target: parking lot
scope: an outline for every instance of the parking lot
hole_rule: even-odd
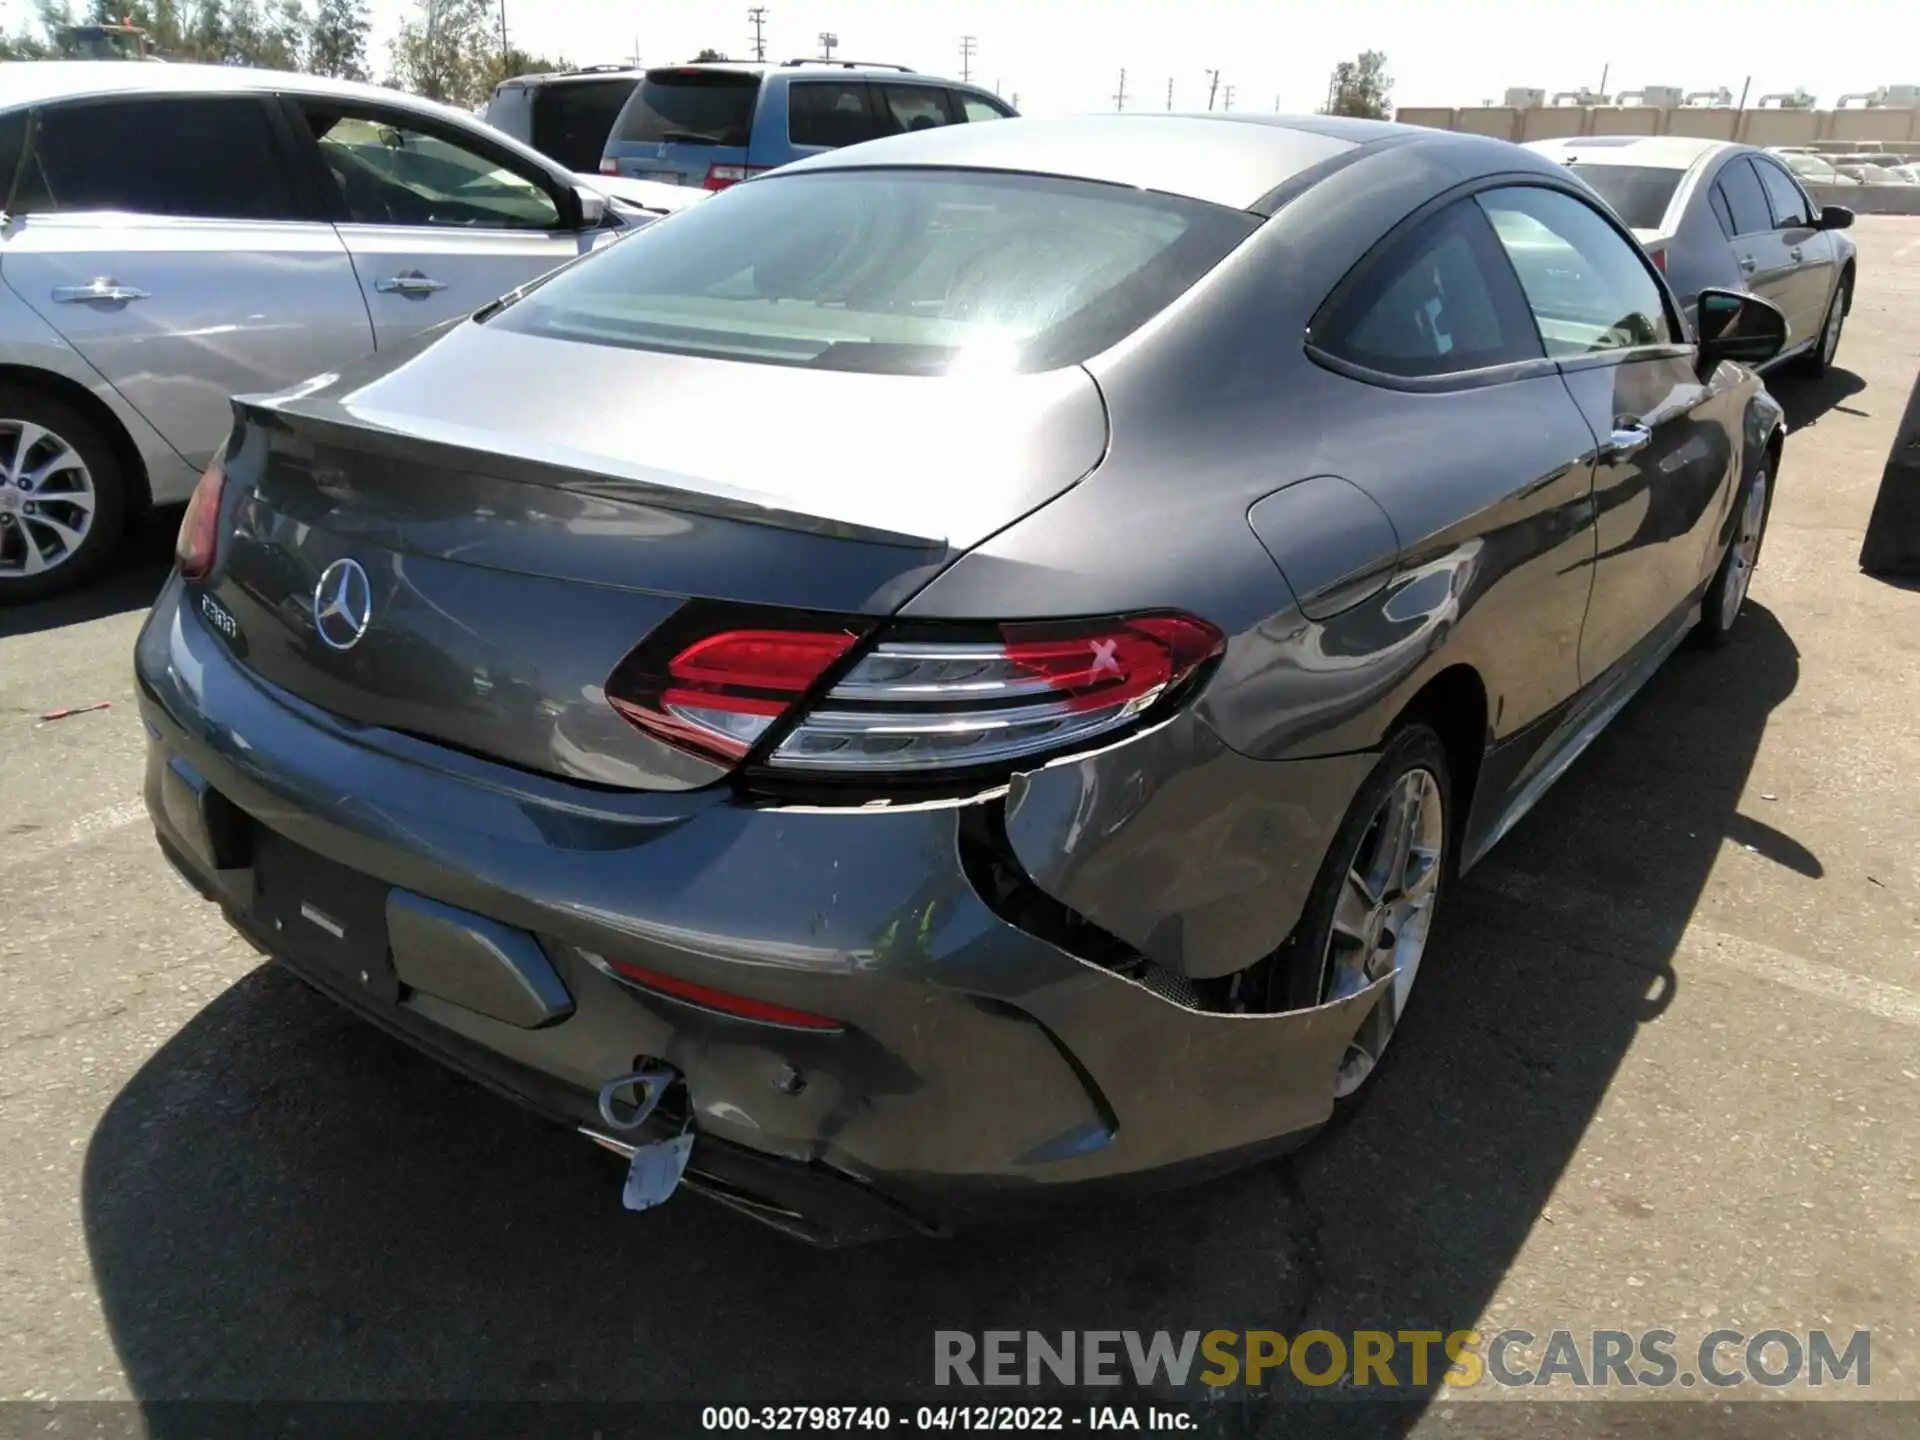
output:
[[[1914,776],[1920,764],[1920,592],[1861,576],[1855,561],[1888,448],[1913,381],[1920,321],[1920,219],[1861,218],[1859,293],[1834,374],[1774,384],[1793,425],[1753,602],[1730,648],[1680,653],[1492,857],[1453,894],[1386,1084],[1354,1122],[1295,1156],[1177,1195],[1118,1199],[952,1240],[815,1253],[688,1195],[644,1218],[621,1211],[618,1165],[574,1136],[543,1127],[342,1013],[260,958],[170,872],[151,841],[139,795],[144,738],[133,702],[129,652],[171,547],[164,516],[103,585],[0,617],[0,1391],[7,1399],[503,1398],[803,1400],[926,1393],[935,1329],[1646,1329],[1871,1329],[1873,1397],[1920,1398],[1920,813]],[[1863,1408],[1841,1433],[1896,1433],[1897,1415]],[[1451,1404],[1398,1417],[1404,1428],[1442,1427]]]

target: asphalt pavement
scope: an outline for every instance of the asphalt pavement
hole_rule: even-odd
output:
[[[1920,352],[1920,219],[1864,217],[1857,301],[1832,375],[1774,382],[1793,425],[1753,602],[1731,646],[1678,655],[1443,910],[1412,1012],[1367,1109],[1299,1154],[1181,1194],[1114,1200],[948,1240],[815,1253],[688,1195],[643,1218],[620,1209],[618,1162],[444,1073],[263,963],[160,860],[138,800],[144,737],[133,702],[129,652],[171,545],[164,522],[135,540],[120,571],[84,595],[0,615],[0,1399],[746,1399],[927,1394],[936,1329],[1621,1330],[1872,1330],[1870,1396],[1920,1401],[1920,706],[1920,591],[1860,575],[1855,556]],[[1401,1431],[1461,1433],[1465,1407],[1526,1392],[1442,1387],[1379,1423]],[[1912,1434],[1903,1412],[1854,1405],[1792,1412],[1811,1434]],[[1750,1383],[1670,1414],[1674,1434],[1708,1433],[1729,1404],[1767,1393]],[[1473,1432],[1535,1423],[1476,1405]]]

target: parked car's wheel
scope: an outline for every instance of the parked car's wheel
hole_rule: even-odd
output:
[[[1698,642],[1713,648],[1726,643],[1744,605],[1763,542],[1771,502],[1774,462],[1771,457],[1764,460],[1738,499],[1734,536],[1712,583],[1702,601],[1702,615],[1694,633]]]
[[[126,487],[120,464],[96,425],[72,408],[34,390],[0,386],[0,602],[37,600],[83,583],[112,552],[126,519]]]
[[[1417,722],[1396,731],[1354,800],[1321,867],[1301,921],[1287,943],[1258,971],[1253,999],[1262,1009],[1289,1010],[1334,1002],[1391,973],[1394,978],[1356,1034],[1340,1064],[1335,1085],[1336,1115],[1353,1107],[1368,1088],[1403,1017],[1421,962],[1451,858],[1451,783],[1446,749],[1433,729]]]
[[[1814,376],[1823,375],[1832,368],[1839,344],[1850,297],[1851,279],[1843,278],[1836,286],[1824,319],[1819,341],[1803,358],[1800,368],[1804,373]]]

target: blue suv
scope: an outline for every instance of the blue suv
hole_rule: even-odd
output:
[[[781,64],[701,63],[648,70],[613,124],[600,165],[601,173],[720,190],[760,172],[824,151],[884,136],[936,126],[1010,118],[1017,113],[988,90],[918,74],[902,66],[842,61],[792,60]]]

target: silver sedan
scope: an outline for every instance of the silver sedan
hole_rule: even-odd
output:
[[[464,314],[646,220],[543,157],[460,112],[380,88],[306,76],[216,67],[75,62],[0,65],[0,164],[14,177],[0,240],[0,602],[36,598],[78,583],[105,559],[128,518],[150,504],[184,501],[232,429],[230,398],[320,375]]]

